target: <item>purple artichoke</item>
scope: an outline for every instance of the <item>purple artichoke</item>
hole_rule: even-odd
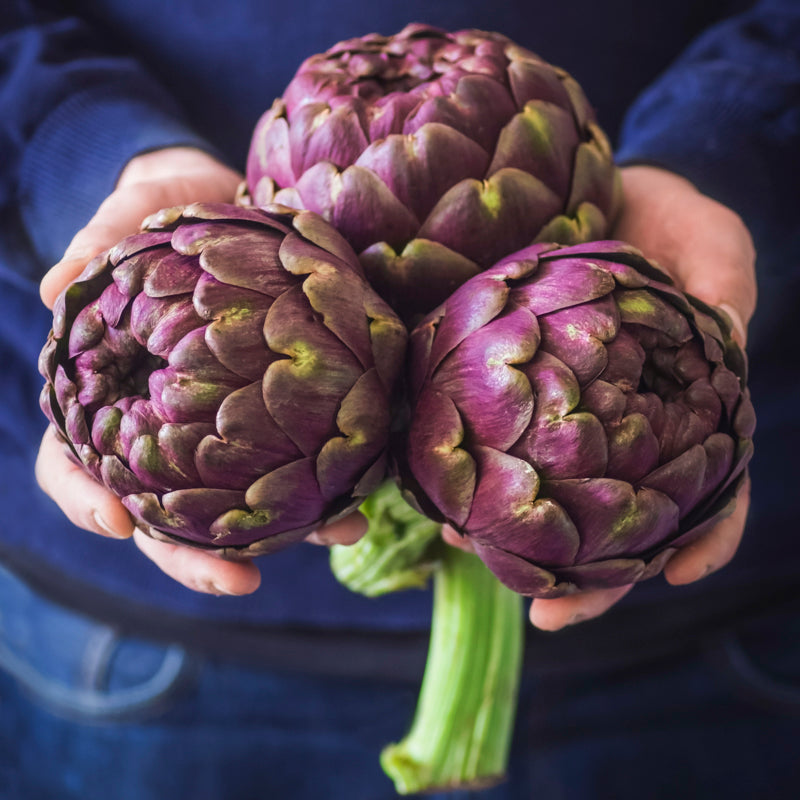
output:
[[[723,315],[680,291],[635,249],[620,242],[595,242],[580,246],[535,245],[510,256],[465,284],[413,331],[411,338],[411,418],[406,455],[406,488],[426,514],[448,522],[472,541],[478,554],[503,583],[523,595],[552,597],[580,590],[626,584],[656,575],[677,549],[691,542],[729,511],[751,454],[755,417],[747,389],[745,360]]]
[[[370,35],[345,41],[304,61],[286,90],[255,127],[247,167],[248,198],[257,205],[276,202],[321,213],[355,248],[372,285],[405,318],[430,311],[463,282],[508,254],[537,241],[581,242],[604,237],[619,205],[619,184],[611,150],[578,83],[565,72],[499,34],[470,30],[450,33],[416,23],[393,36]]]
[[[82,276],[63,292],[55,308],[53,329],[40,357],[40,369],[46,380],[41,407],[87,471],[119,496],[143,529],[153,536],[220,550],[227,555],[264,553],[301,539],[322,523],[355,508],[384,477],[393,386],[403,363],[407,334],[401,322],[364,280],[356,256],[344,240],[316,214],[278,207],[261,211],[216,203],[168,209],[147,220],[143,230],[91,262]]]

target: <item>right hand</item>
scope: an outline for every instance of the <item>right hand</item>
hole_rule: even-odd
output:
[[[686,179],[659,168],[640,165],[621,169],[626,205],[611,236],[635,245],[649,258],[654,260],[674,278],[678,287],[727,312],[732,320],[734,337],[743,348],[746,342],[746,327],[755,310],[757,293],[753,241],[743,221],[731,210],[701,193]],[[718,523],[695,542],[676,553],[664,567],[664,576],[670,584],[681,585],[696,581],[724,566],[734,556],[743,535],[749,503],[750,483],[746,479],[739,492],[734,512]],[[559,598],[535,598],[531,603],[529,617],[532,624],[542,630],[555,631],[570,625],[597,617],[609,610],[633,587],[629,585],[579,592]],[[444,526],[443,536],[450,545],[470,549],[471,543],[448,526]]]
[[[124,169],[112,194],[101,204],[93,218],[74,237],[60,261],[44,276],[40,288],[42,300],[51,310],[59,293],[80,274],[91,259],[113,246],[124,237],[137,232],[144,218],[163,208],[197,202],[232,202],[242,176],[202,151],[191,148],[166,148],[133,158]],[[260,585],[260,570],[251,560],[227,561],[207,551],[153,539],[138,529],[119,499],[69,459],[54,430],[50,427],[43,437],[36,465],[38,483],[75,525],[98,534],[123,539],[133,537],[140,550],[168,575],[190,589],[213,594],[239,595],[252,593]],[[310,537],[311,542],[351,544],[366,531],[366,520],[356,513],[340,521],[324,527]]]

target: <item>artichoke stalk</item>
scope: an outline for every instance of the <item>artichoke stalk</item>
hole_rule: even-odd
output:
[[[430,648],[415,718],[409,733],[400,743],[389,745],[382,753],[381,764],[401,794],[456,788],[485,788],[504,780],[512,736],[521,668],[523,632],[522,597],[503,586],[475,555],[449,546],[434,577],[434,596]]]
[[[73,458],[119,497],[147,534],[214,550],[231,557],[268,552],[298,541],[324,522],[350,512],[384,479],[394,386],[403,362],[407,333],[399,319],[365,282],[358,260],[345,240],[316,214],[275,206],[268,211],[223,204],[199,204],[165,210],[145,221],[143,230],[96,259],[62,294],[55,307],[53,329],[40,357],[40,369],[46,380],[41,397],[42,408],[69,447]]]
[[[371,284],[407,322],[433,309],[460,284],[509,253],[538,241],[582,242],[606,236],[619,208],[621,191],[611,149],[579,84],[566,72],[499,34],[475,30],[449,32],[414,23],[393,36],[370,35],[345,41],[304,61],[285,91],[255,126],[247,164],[247,189],[250,202],[259,205],[276,202],[321,213],[354,246]]]
[[[360,506],[370,521],[368,533],[354,546],[333,546],[330,561],[335,575],[346,587],[370,597],[401,589],[424,587],[432,575],[433,604],[429,650],[415,717],[408,733],[401,742],[386,746],[381,755],[381,765],[400,795],[458,788],[485,788],[504,780],[512,735],[523,654],[523,597],[503,586],[475,555],[444,544],[440,534],[441,526],[413,510],[402,498],[395,482],[388,481]]]

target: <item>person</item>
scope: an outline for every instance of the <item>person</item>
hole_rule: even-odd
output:
[[[135,230],[146,215],[167,205],[233,199],[252,127],[306,55],[373,29],[389,34],[415,19],[450,29],[474,27],[501,31],[576,75],[616,144],[627,203],[613,235],[637,245],[669,270],[684,289],[726,309],[750,354],[751,386],[759,420],[751,489],[742,491],[734,514],[669,563],[663,576],[636,586],[531,603],[524,677],[508,782],[479,794],[486,798],[620,798],[795,797],[800,768],[795,750],[800,702],[800,566],[792,488],[800,477],[794,405],[798,394],[796,305],[799,287],[795,178],[800,158],[800,7],[790,0],[694,4],[685,0],[632,12],[624,0],[571,3],[568,17],[554,5],[512,2],[380,5],[350,2],[329,6],[305,0],[283,6],[242,0],[232,7],[204,0],[74,3],[69,11],[47,0],[20,0],[0,10],[0,344],[3,366],[0,561],[0,792],[4,800],[194,797],[198,800],[323,797],[374,800],[396,796],[377,763],[380,746],[403,735],[413,710],[426,647],[431,597],[418,591],[369,601],[344,590],[329,573],[326,548],[303,545],[251,562],[236,563],[148,538],[138,531],[119,502],[68,462],[38,410],[36,359],[52,319],[47,307],[93,256]],[[357,540],[366,524],[358,513],[309,537],[318,545]]]

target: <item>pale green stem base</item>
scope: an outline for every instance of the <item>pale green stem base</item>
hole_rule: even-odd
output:
[[[448,546],[441,566],[434,574],[434,605],[429,653],[415,717],[410,732],[400,743],[385,747],[380,761],[400,794],[470,787],[484,787],[501,781],[505,775],[515,715],[522,656],[523,634],[522,598],[502,585],[475,555]]]

